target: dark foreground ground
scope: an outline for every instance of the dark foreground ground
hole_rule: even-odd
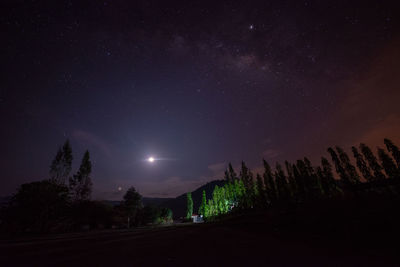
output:
[[[166,227],[137,229],[130,231],[114,231],[94,232],[83,234],[69,234],[30,238],[0,240],[0,266],[7,266],[360,266],[400,266],[400,232],[398,200],[387,199],[368,203],[364,200],[338,203],[322,203],[317,207],[304,205],[300,208],[289,208],[285,211],[253,212],[229,218],[219,222],[193,225],[175,225]]]

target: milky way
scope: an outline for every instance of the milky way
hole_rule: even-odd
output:
[[[325,154],[328,146],[341,145],[346,148],[363,141],[375,146],[386,136],[400,143],[400,83],[399,24],[393,1],[269,1],[224,3],[220,1],[183,2],[157,1],[46,1],[3,1],[1,11],[3,80],[0,92],[1,146],[1,178],[0,195],[10,195],[20,183],[47,178],[49,165],[58,147],[68,138],[71,142],[74,154],[74,168],[80,161],[84,150],[89,148],[93,162],[94,198],[120,199],[125,187],[133,185],[145,196],[176,196],[213,179],[220,178],[227,163],[232,162],[236,167],[243,159],[252,169],[258,169],[262,158],[272,162],[308,156],[317,163],[318,157]],[[153,154],[157,158],[169,158],[174,160],[145,162]]]

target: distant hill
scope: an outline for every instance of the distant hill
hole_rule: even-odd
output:
[[[143,205],[145,206],[150,205],[154,205],[158,206],[167,201],[172,200],[174,199],[172,198],[155,198],[143,197],[142,200]],[[121,202],[123,200],[117,201],[119,200],[103,200],[102,202],[109,205],[113,206],[118,206]]]
[[[155,198],[143,197],[142,200],[144,206],[150,205],[154,205],[158,206],[161,205],[166,202],[175,199],[173,198]]]
[[[192,192],[193,206],[193,213],[197,213],[200,205],[201,205],[202,195],[203,190],[205,190],[207,199],[211,199],[213,190],[216,185],[221,186],[225,184],[225,180],[216,180],[208,183],[200,187]],[[172,199],[168,200],[160,204],[160,206],[170,208],[173,212],[173,217],[176,218],[184,217],[186,214],[186,206],[187,204],[186,193]]]

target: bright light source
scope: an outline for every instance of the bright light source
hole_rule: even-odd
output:
[[[155,159],[153,157],[149,157],[148,160],[150,162],[154,162]]]

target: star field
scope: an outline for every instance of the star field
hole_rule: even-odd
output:
[[[284,1],[224,2],[190,1],[122,1],[5,1],[2,5],[1,25],[3,34],[1,49],[3,80],[0,94],[1,146],[0,167],[2,171],[0,195],[10,195],[20,183],[47,178],[49,165],[57,149],[67,138],[71,141],[75,164],[79,163],[84,150],[89,149],[93,159],[94,197],[118,200],[126,187],[133,185],[145,196],[175,196],[221,176],[227,163],[232,162],[236,167],[243,159],[252,169],[258,169],[263,157],[272,162],[306,156],[316,160],[331,145],[349,146],[361,141],[375,144],[386,136],[396,141],[400,140],[399,75],[399,23],[393,1]],[[151,166],[142,162],[151,155],[175,160],[154,162]]]

